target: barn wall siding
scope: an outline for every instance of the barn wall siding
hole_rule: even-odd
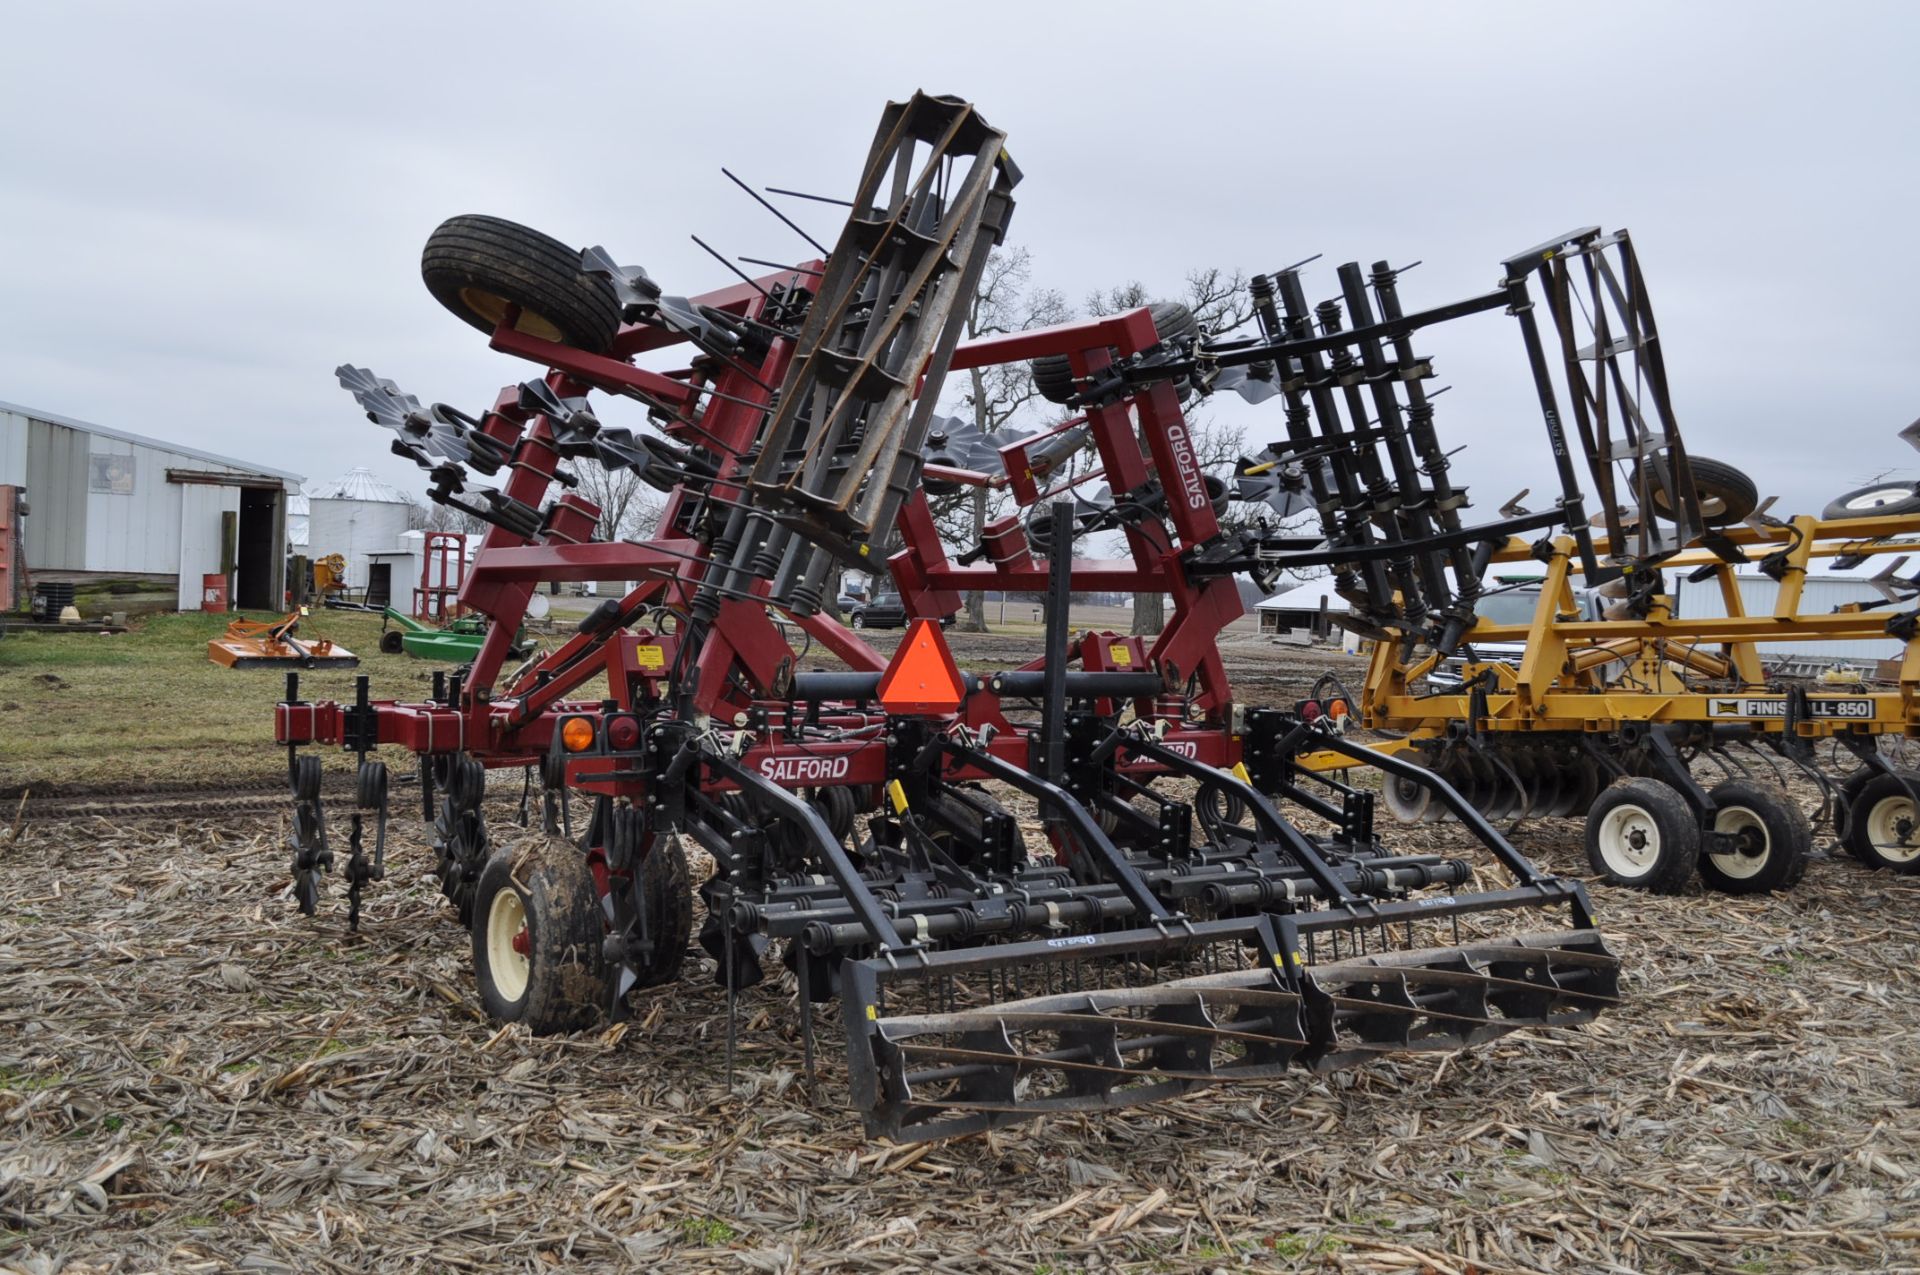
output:
[[[26,494],[32,512],[24,521],[28,569],[86,570],[87,435],[37,419],[29,422]]]
[[[23,486],[31,512],[22,525],[27,570],[72,575],[177,578],[182,604],[198,605],[201,574],[219,569],[219,512],[238,510],[240,489],[218,482],[172,482],[169,471],[207,477],[229,474],[259,482],[262,478],[297,491],[296,477],[66,418],[44,419],[37,413],[9,404],[0,407],[0,484]],[[93,490],[95,457],[111,458],[112,473],[101,477],[124,490]],[[285,542],[284,502],[282,524],[274,532],[276,566]]]

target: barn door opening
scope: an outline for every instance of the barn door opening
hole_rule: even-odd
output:
[[[278,541],[280,489],[249,487],[240,492],[236,555],[237,578],[235,595],[239,608],[253,610],[279,610],[283,608],[278,596],[279,556]]]
[[[366,601],[369,606],[385,607],[391,605],[392,595],[392,567],[390,563],[376,562],[369,565],[369,580]]]

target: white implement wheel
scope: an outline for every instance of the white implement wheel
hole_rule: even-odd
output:
[[[494,894],[484,919],[487,964],[496,988],[504,999],[514,1003],[524,1000],[530,976],[530,940],[525,907],[517,890],[508,888]]]
[[[1906,874],[1920,873],[1920,808],[1916,807],[1915,792],[1920,790],[1920,773],[1903,771],[1876,774],[1860,787],[1849,810],[1846,843],[1847,850],[1869,866]]]
[[[1653,779],[1633,777],[1603,791],[1589,809],[1585,844],[1591,866],[1609,882],[1666,894],[1681,892],[1694,875],[1700,848],[1698,824],[1681,796],[1672,788]]]
[[[1805,858],[1812,848],[1812,830],[1801,808],[1784,794],[1745,780],[1729,780],[1710,793],[1716,808],[1712,826],[1717,842],[1700,858],[1700,873],[1707,886],[1730,894],[1759,893],[1793,885],[1804,872]]]
[[[472,915],[472,954],[483,1007],[496,1020],[525,1023],[535,1034],[552,1034],[590,1027],[611,1001],[604,954],[605,925],[594,879],[585,853],[562,837],[538,837],[492,856],[478,877]]]

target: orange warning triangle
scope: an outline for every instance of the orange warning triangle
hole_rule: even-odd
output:
[[[966,684],[935,620],[915,618],[878,684],[878,698],[883,708],[894,714],[945,715],[958,710],[966,694]]]

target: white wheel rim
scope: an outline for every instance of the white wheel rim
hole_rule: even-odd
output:
[[[1866,820],[1867,835],[1876,855],[1885,861],[1903,863],[1910,862],[1920,855],[1920,842],[1915,841],[1916,821],[1914,802],[1904,794],[1883,798],[1869,810]]]
[[[515,947],[515,941],[527,928],[527,913],[518,892],[509,886],[495,895],[489,908],[486,930],[489,969],[496,990],[508,1001],[518,1001],[525,994],[530,978],[530,960]]]
[[[1863,492],[1849,498],[1845,502],[1844,507],[1850,511],[1875,509],[1912,498],[1914,494],[1912,486],[1897,486]]]
[[[1745,879],[1756,876],[1771,858],[1771,838],[1763,820],[1748,807],[1726,807],[1717,812],[1713,831],[1742,840],[1744,847],[1709,855],[1710,860],[1722,874],[1730,878]],[[1758,847],[1752,850],[1744,848],[1748,844]]]
[[[1596,837],[1602,860],[1610,870],[1623,877],[1640,877],[1659,861],[1661,840],[1658,828],[1651,814],[1644,808],[1630,803],[1609,810],[1601,822]]]

